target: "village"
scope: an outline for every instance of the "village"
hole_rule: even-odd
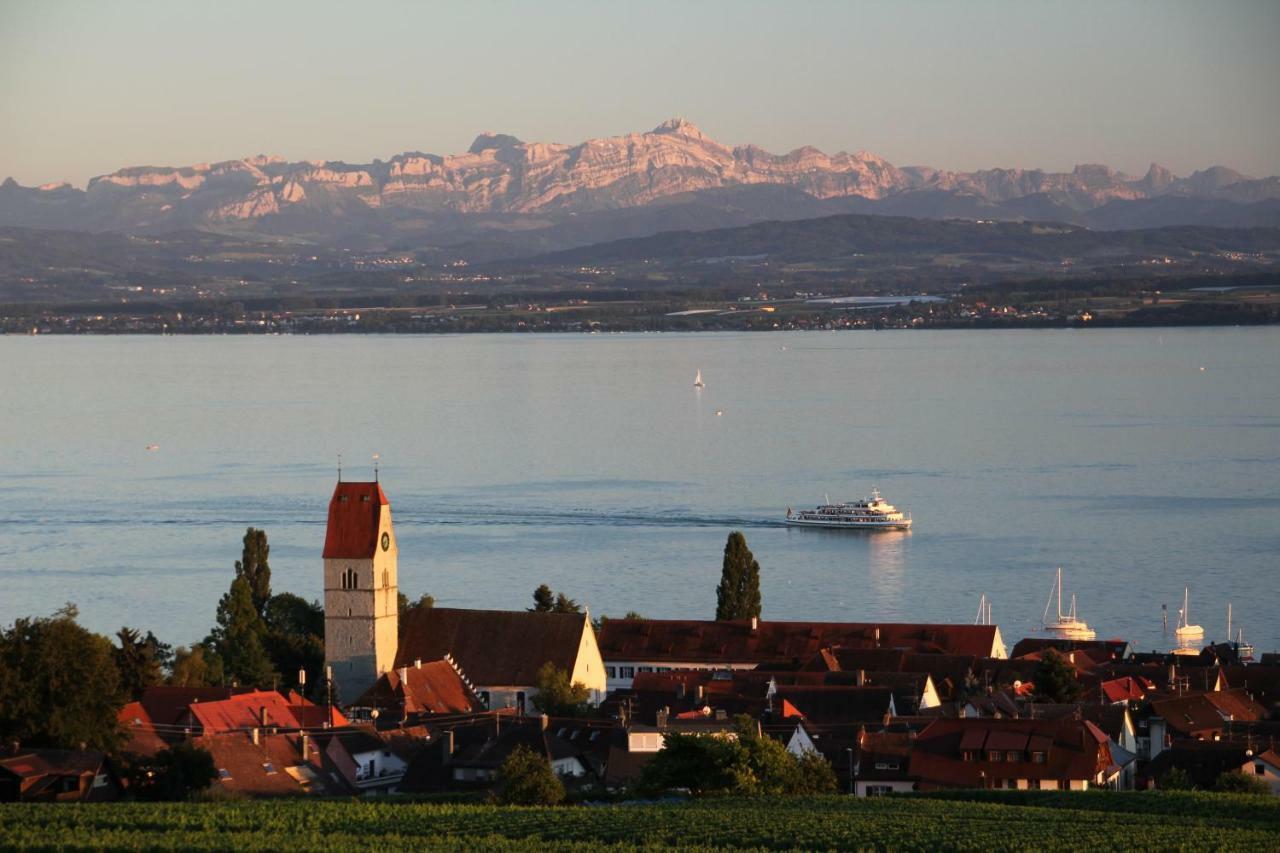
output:
[[[17,741],[0,744],[0,801],[104,801],[133,798],[183,750],[200,749],[212,758],[213,792],[235,798],[466,794],[501,786],[516,757],[530,755],[578,800],[625,797],[665,779],[669,789],[697,793],[705,774],[690,768],[690,744],[749,740],[778,746],[815,778],[812,790],[864,797],[952,789],[1115,791],[1179,788],[1280,792],[1280,654],[1247,663],[1233,643],[1210,644],[1197,654],[1138,653],[1122,640],[1017,639],[1010,648],[996,624],[780,622],[761,619],[758,585],[728,572],[732,548],[751,554],[731,534],[715,621],[593,617],[565,596],[540,587],[532,610],[504,611],[435,607],[429,599],[404,609],[397,581],[398,550],[389,500],[380,483],[339,481],[329,504],[323,558],[323,668],[301,669],[290,685],[161,683],[143,684],[116,713],[119,749],[57,748]]]

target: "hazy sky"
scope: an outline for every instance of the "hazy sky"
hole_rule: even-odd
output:
[[[184,165],[263,153],[364,162],[408,150],[459,153],[482,130],[509,132],[526,140],[569,142],[651,128],[670,116],[681,114],[727,145],[753,142],[778,153],[809,143],[828,151],[868,149],[899,165],[924,164],[954,169],[1014,166],[1066,169],[1079,162],[1102,162],[1140,175],[1153,159],[1182,174],[1220,162],[1256,176],[1280,174],[1280,0],[1201,2],[777,2],[458,2],[118,2],[0,1],[0,174],[30,184],[66,179],[76,183],[126,165]]]

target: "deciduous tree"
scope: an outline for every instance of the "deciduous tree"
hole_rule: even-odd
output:
[[[1039,702],[1066,704],[1076,701],[1084,690],[1078,681],[1074,667],[1057,651],[1051,648],[1045,650],[1033,676],[1034,698]]]
[[[20,618],[7,630],[0,632],[0,742],[15,740],[37,746],[76,748],[81,744],[107,752],[114,750],[122,739],[116,716],[125,701],[112,643],[105,637],[88,631],[76,622],[77,609],[69,604],[49,618]]]
[[[142,800],[178,801],[190,799],[193,795],[207,788],[219,777],[213,757],[209,752],[188,742],[182,742],[168,749],[163,750],[148,758],[133,758],[127,766],[130,793]]]
[[[174,686],[190,687],[223,686],[225,679],[222,662],[213,651],[203,644],[198,643],[189,648],[180,646],[175,650],[173,668],[168,682]]]
[[[569,673],[548,661],[537,672],[535,680],[535,692],[532,699],[533,706],[541,712],[553,716],[585,716],[589,711],[590,689],[582,682],[571,682]]]
[[[511,752],[498,769],[495,795],[500,802],[508,804],[529,805],[553,805],[563,800],[565,793],[563,783],[556,775],[545,757],[520,744]]]
[[[729,534],[724,551],[721,581],[717,588],[717,601],[716,620],[746,619],[759,616],[761,612],[759,565],[748,548],[743,533],[736,531]]]

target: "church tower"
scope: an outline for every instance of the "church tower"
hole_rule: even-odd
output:
[[[351,702],[394,665],[398,639],[397,546],[391,518],[391,507],[378,482],[339,482],[330,501],[324,550],[325,661],[332,668],[335,700]]]

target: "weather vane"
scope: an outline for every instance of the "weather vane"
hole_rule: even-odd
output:
[[[378,482],[379,478],[379,464],[380,454],[374,453],[372,457],[373,461],[375,478],[375,482]]]

